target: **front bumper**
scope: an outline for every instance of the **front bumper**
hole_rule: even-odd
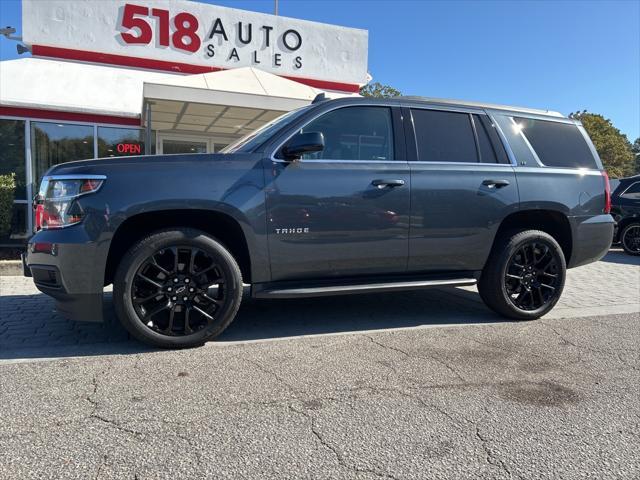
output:
[[[56,302],[56,310],[72,320],[92,322],[103,322],[103,290],[104,262],[100,262],[97,244],[89,240],[80,226],[66,229],[37,232],[29,241],[27,250],[23,257],[24,276],[32,277],[36,286],[41,292],[54,298]]]
[[[610,249],[613,241],[615,222],[612,216],[607,214],[602,215],[579,217],[570,217],[569,219],[571,224],[573,241],[573,247],[571,256],[568,267],[573,268],[600,260]]]

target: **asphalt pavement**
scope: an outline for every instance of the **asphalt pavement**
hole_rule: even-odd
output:
[[[236,324],[221,340],[193,350],[159,351],[143,347],[119,335],[116,325],[67,328],[66,323],[44,329],[57,334],[55,345],[43,345],[35,330],[16,331],[17,315],[30,328],[44,319],[63,322],[51,312],[48,300],[23,287],[23,293],[16,291],[19,280],[3,279],[0,330],[0,478],[96,478],[206,478],[253,479],[288,478],[349,479],[553,478],[640,479],[640,315],[635,292],[640,292],[640,260],[613,254],[606,261],[571,271],[566,298],[555,314],[533,322],[506,322],[482,308],[473,289],[308,300],[246,303]],[[93,342],[86,334],[108,332]],[[584,285],[595,275],[594,286]]]

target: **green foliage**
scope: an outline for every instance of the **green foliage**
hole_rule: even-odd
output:
[[[626,135],[622,134],[619,129],[615,128],[611,121],[601,115],[585,111],[572,113],[568,116],[572,118],[580,120],[593,142],[606,170],[611,178],[620,178],[632,175],[635,170],[635,157],[630,143]]]
[[[360,90],[360,95],[365,97],[382,98],[389,98],[394,97],[401,96],[401,92],[396,89],[392,87],[387,85],[383,85],[378,82],[374,82],[363,86]]]
[[[11,224],[11,220],[15,187],[16,185],[14,172],[6,175],[0,175],[0,236],[4,236],[10,232]]]
[[[640,137],[633,142],[632,147],[631,147],[635,157],[635,174],[640,174]]]

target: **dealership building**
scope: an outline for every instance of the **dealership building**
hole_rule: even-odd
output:
[[[325,92],[331,97],[355,95],[367,81],[367,31],[181,0],[162,1],[140,0],[22,0],[21,44],[31,50],[31,56],[0,62],[0,175],[15,172],[16,186],[11,232],[0,239],[0,244],[23,242],[32,230],[32,198],[44,173],[54,164],[81,159],[149,154],[215,152],[287,111],[309,104],[317,94]]]

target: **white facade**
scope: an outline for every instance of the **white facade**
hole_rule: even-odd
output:
[[[85,158],[153,153],[212,152],[290,110],[309,104],[319,92],[332,96],[358,95],[358,88],[367,82],[367,31],[359,30],[180,0],[141,0],[131,4],[126,0],[23,0],[22,41],[32,49],[32,57],[0,62],[0,173],[17,172],[15,230],[12,239],[28,236],[31,223],[31,201],[43,172],[54,163]],[[147,141],[147,134],[153,134],[152,142]],[[16,149],[17,142],[25,147]]]

